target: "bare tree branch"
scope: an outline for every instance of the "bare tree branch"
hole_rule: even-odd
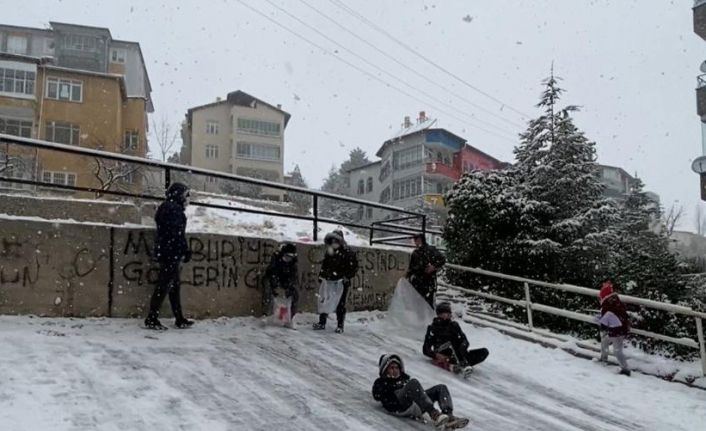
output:
[[[174,148],[179,137],[178,128],[173,128],[166,117],[162,117],[158,123],[153,120],[152,125],[152,132],[160,152],[161,161],[166,161],[170,154],[176,150]]]
[[[666,228],[668,238],[671,237],[673,233],[675,228],[679,223],[684,214],[684,209],[682,205],[677,206],[677,204],[675,203],[671,205],[668,211],[663,214],[662,220]]]

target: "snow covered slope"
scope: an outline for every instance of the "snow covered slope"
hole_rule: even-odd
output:
[[[4,371],[0,384],[0,428],[6,430],[293,430],[385,430],[426,429],[422,425],[387,415],[371,398],[370,387],[377,374],[377,359],[383,353],[392,350],[403,355],[409,373],[426,385],[442,382],[449,386],[458,412],[472,418],[471,430],[607,430],[706,430],[706,392],[638,374],[628,378],[616,375],[616,369],[576,358],[564,352],[513,339],[491,329],[482,329],[462,324],[474,346],[487,346],[492,354],[467,382],[432,366],[420,355],[422,334],[395,326],[383,313],[351,313],[345,335],[309,330],[313,316],[301,316],[297,331],[263,326],[254,318],[202,320],[191,330],[156,333],[143,331],[136,320],[108,319],[43,319],[24,317],[0,317],[0,362]]]

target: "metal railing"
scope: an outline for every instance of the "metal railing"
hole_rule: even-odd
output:
[[[0,148],[5,147],[5,164],[10,158],[10,145],[37,150],[53,151],[77,156],[96,158],[122,163],[127,163],[162,170],[165,190],[172,183],[175,172],[218,179],[310,196],[312,211],[310,215],[296,214],[284,212],[220,205],[208,202],[190,201],[191,205],[301,220],[311,221],[313,228],[312,240],[317,241],[320,223],[329,223],[369,231],[370,245],[390,242],[375,237],[375,233],[393,234],[399,239],[410,238],[416,233],[426,234],[426,214],[397,207],[335,194],[254,178],[172,163],[154,160],[123,154],[8,135],[0,133]],[[345,203],[387,211],[393,215],[402,215],[402,217],[392,217],[389,221],[405,220],[409,225],[399,226],[383,222],[375,222],[368,225],[351,221],[338,220],[321,216],[320,203],[325,199],[341,204]],[[0,182],[29,185],[50,189],[96,193],[115,196],[160,201],[165,199],[163,194],[159,196],[140,192],[71,185],[40,181],[36,179],[39,175],[35,165],[33,178],[16,178],[8,175],[8,170],[0,170]],[[388,245],[410,246],[409,244],[397,243]],[[35,164],[39,162],[35,156]]]
[[[592,316],[533,302],[531,298],[531,286],[538,286],[598,298],[598,290],[567,284],[556,284],[474,268],[453,264],[447,264],[446,268],[521,283],[524,288],[524,300],[514,299],[453,285],[445,282],[439,282],[441,286],[486,299],[525,308],[527,315],[527,329],[531,332],[544,332],[534,328],[533,319],[533,312],[537,311],[591,324],[598,324]],[[640,298],[621,294],[620,298],[624,303],[636,305],[656,310],[660,310],[696,319],[697,340],[686,338],[677,338],[666,335],[634,328],[630,329],[630,333],[700,350],[702,370],[702,375],[706,377],[706,345],[704,340],[703,319],[706,319],[706,314],[683,306]]]

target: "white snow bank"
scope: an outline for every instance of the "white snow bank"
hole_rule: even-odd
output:
[[[227,430],[373,430],[428,429],[416,423],[387,415],[371,398],[370,388],[377,374],[378,356],[391,350],[402,355],[408,372],[427,386],[438,383],[449,385],[458,414],[470,416],[472,431],[555,430],[706,430],[706,392],[638,374],[630,378],[616,375],[616,369],[579,359],[566,353],[508,337],[492,329],[481,329],[462,323],[473,347],[486,346],[492,353],[467,382],[433,366],[421,354],[420,333],[391,324],[379,313],[350,313],[345,335],[309,330],[315,316],[299,316],[298,331],[262,325],[253,318],[219,319],[198,322],[192,330],[155,333],[139,329],[140,320],[112,319],[43,319],[24,317],[0,317],[0,361],[3,365],[3,378],[0,387],[0,425],[7,430]]]

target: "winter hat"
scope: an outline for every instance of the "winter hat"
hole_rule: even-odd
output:
[[[436,305],[436,314],[438,315],[442,313],[452,313],[451,304],[448,302],[441,302]]]
[[[296,246],[294,244],[290,243],[284,243],[281,248],[281,252],[283,255],[286,254],[292,254],[296,256],[297,252]]]
[[[401,372],[404,372],[404,367],[403,362],[399,355],[393,354],[383,354],[379,359],[379,375],[384,376],[387,369],[392,363],[397,363],[399,367]]]
[[[608,280],[607,280],[602,283],[601,288],[599,292],[599,298],[601,303],[603,303],[607,298],[612,296],[616,294],[615,293],[613,289],[613,285],[612,281]]]
[[[186,195],[188,191],[188,187],[182,183],[176,182],[170,185],[166,192],[166,196],[167,200],[174,201],[183,204],[186,199]]]
[[[327,234],[326,235],[324,240],[325,244],[329,245],[334,241],[336,241],[343,245],[345,242],[344,236],[342,231],[337,229]]]
[[[417,233],[412,236],[413,240],[415,240],[420,239],[422,242],[422,244],[426,244],[426,238],[424,234],[420,233]]]

